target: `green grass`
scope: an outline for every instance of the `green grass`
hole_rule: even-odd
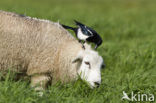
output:
[[[42,97],[37,96],[36,92],[30,87],[28,81],[15,81],[11,79],[7,79],[8,77],[6,76],[6,80],[0,82],[0,103],[129,103],[129,101],[121,101],[122,91],[126,91],[130,95],[131,92],[150,93],[154,94],[156,100],[156,5],[156,0],[24,0],[0,0],[0,9],[2,10],[14,12],[38,18],[47,19],[69,25],[74,26],[73,21],[75,19],[84,23],[92,27],[102,36],[103,40],[103,44],[98,49],[99,54],[102,55],[106,65],[106,68],[102,72],[102,82],[101,87],[93,90],[87,87],[87,85],[80,81],[63,85],[59,84],[59,83],[53,86],[51,86],[47,89]]]

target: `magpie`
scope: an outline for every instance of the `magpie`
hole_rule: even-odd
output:
[[[96,31],[89,27],[88,27],[85,25],[75,20],[74,21],[77,26],[78,27],[73,27],[67,26],[62,24],[62,25],[65,29],[69,29],[74,31],[76,35],[76,37],[80,40],[78,41],[82,43],[83,40],[85,44],[86,40],[87,42],[91,42],[95,44],[95,49],[97,49],[99,45],[100,46],[102,43],[102,39]]]

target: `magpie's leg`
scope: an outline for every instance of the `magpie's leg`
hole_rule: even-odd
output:
[[[80,41],[78,42],[82,44],[82,48],[85,49],[84,43],[86,42],[83,43],[81,40],[77,40]]]
[[[80,40],[79,40],[78,39],[79,43],[83,42]]]
[[[82,48],[84,48],[85,50],[85,45],[84,47],[85,42],[85,40],[83,44],[82,42]]]

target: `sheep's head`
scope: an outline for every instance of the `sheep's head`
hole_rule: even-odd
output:
[[[78,75],[80,75],[81,79],[87,81],[89,84],[91,88],[98,87],[99,87],[99,86],[101,83],[101,68],[103,64],[103,60],[101,56],[98,55],[98,53],[90,49],[89,50],[87,49],[83,50],[85,51],[80,51],[78,55],[73,61],[73,63],[80,62],[80,67],[78,69]]]

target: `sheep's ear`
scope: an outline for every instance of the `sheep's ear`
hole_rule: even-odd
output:
[[[83,51],[80,51],[77,56],[77,58],[76,56],[72,62],[73,63],[75,63],[79,61],[82,61],[83,57]]]
[[[74,63],[75,63],[79,61],[83,61],[82,60],[81,58],[76,58],[71,62]]]

